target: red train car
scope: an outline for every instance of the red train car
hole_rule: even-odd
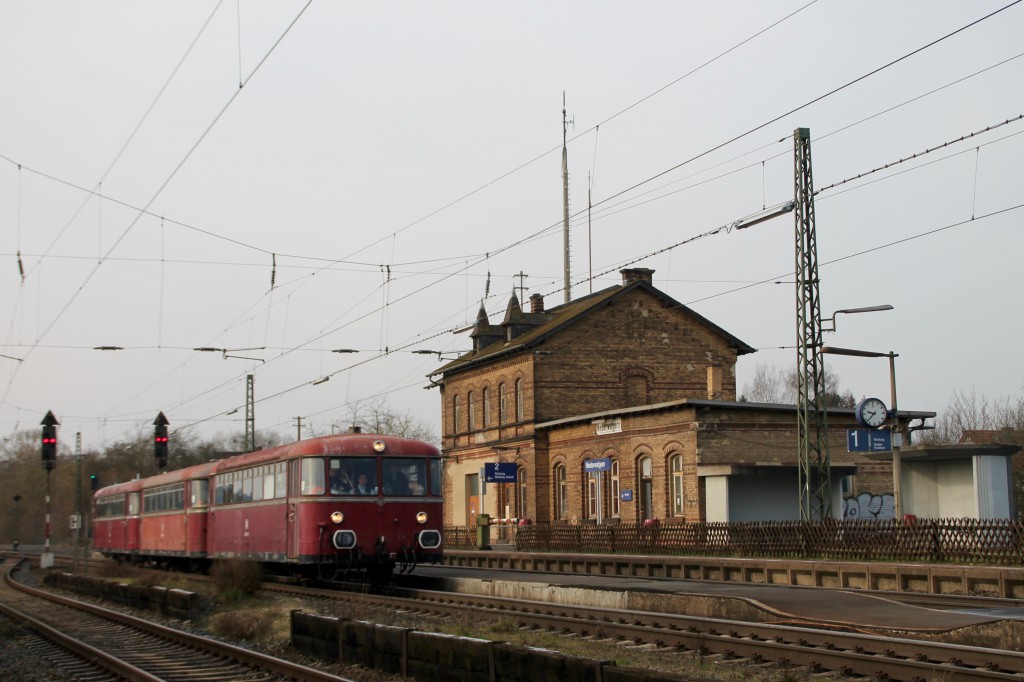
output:
[[[440,453],[435,446],[409,439],[371,434],[342,434],[307,440],[105,488],[95,494],[94,532],[97,550],[106,555],[162,563],[204,563],[209,560],[235,558],[260,561],[273,567],[329,579],[342,570],[362,570],[389,574],[396,566],[406,571],[420,562],[437,563],[441,560],[443,508]]]

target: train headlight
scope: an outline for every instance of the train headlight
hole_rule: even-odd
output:
[[[386,445],[384,441],[380,440],[375,440],[372,444],[373,450],[378,453],[382,453],[386,449]]]
[[[421,511],[416,514],[416,521],[420,524],[424,524],[428,521],[428,516],[425,512]]]
[[[331,521],[335,524],[341,524],[344,519],[344,514],[339,511],[334,511],[330,517]]]

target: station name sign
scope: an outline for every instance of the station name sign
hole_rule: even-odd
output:
[[[622,432],[622,421],[620,418],[594,421],[596,435],[601,435],[605,434],[618,433]]]

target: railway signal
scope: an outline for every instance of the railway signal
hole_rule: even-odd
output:
[[[155,428],[154,435],[154,450],[157,463],[158,469],[162,470],[167,467],[168,457],[168,431],[167,427],[169,422],[161,410],[157,416],[153,423]]]
[[[43,468],[48,471],[54,469],[56,465],[57,444],[56,427],[59,423],[51,411],[48,411],[41,423],[42,427],[42,446],[41,451]]]
[[[98,476],[95,474],[90,474],[90,487],[93,492],[97,491],[99,489],[100,485]]]

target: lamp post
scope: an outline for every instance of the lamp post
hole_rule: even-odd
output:
[[[831,329],[822,327],[822,331],[836,332],[836,316],[840,314],[853,314],[894,310],[893,305],[886,304],[873,306],[838,310],[833,313],[832,317],[828,318],[822,320],[822,324],[831,323]]]
[[[899,424],[898,413],[895,367],[895,359],[899,355],[891,351],[887,352],[876,352],[825,346],[821,349],[823,354],[827,354],[874,358],[885,357],[889,358],[890,380],[890,395],[892,418],[889,428],[892,434],[894,516],[897,520],[902,517],[901,482],[901,466],[900,454],[902,430]]]

